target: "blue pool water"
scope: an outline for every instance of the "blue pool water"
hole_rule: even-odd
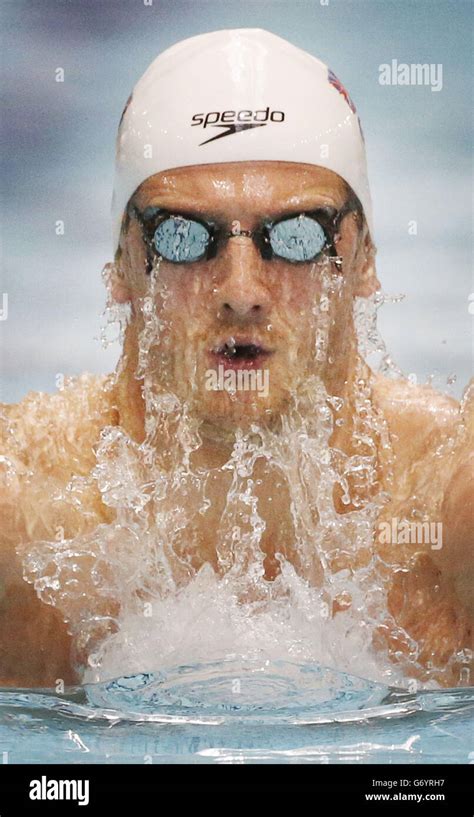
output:
[[[247,661],[231,658],[223,661],[175,667],[163,672],[137,674],[100,683],[67,688],[62,695],[52,690],[3,689],[0,693],[0,749],[5,763],[307,763],[467,763],[473,760],[474,688],[427,690],[413,694],[314,664],[298,664],[281,661]]]

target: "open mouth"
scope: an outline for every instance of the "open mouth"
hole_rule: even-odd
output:
[[[261,344],[245,339],[241,339],[229,338],[223,343],[216,347],[211,352],[211,356],[226,368],[257,368],[261,367],[265,359],[273,353]]]
[[[232,360],[245,359],[254,359],[264,352],[261,346],[254,344],[237,344],[233,346],[226,343],[221,348],[218,353],[223,355],[228,359]]]

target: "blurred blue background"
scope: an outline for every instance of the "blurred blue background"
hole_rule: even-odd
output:
[[[118,357],[118,344],[104,351],[98,339],[105,294],[100,274],[103,264],[112,259],[110,213],[116,128],[132,87],[157,54],[182,38],[221,28],[264,27],[327,62],[347,88],[358,109],[365,134],[375,218],[378,270],[385,293],[407,295],[400,304],[385,304],[379,312],[379,326],[392,356],[406,373],[415,373],[421,383],[434,372],[437,387],[459,396],[471,372],[472,359],[468,295],[472,290],[472,232],[471,115],[473,100],[471,42],[473,7],[471,0],[329,0],[284,1],[159,0],[105,0],[1,0],[4,110],[1,118],[3,199],[2,206],[2,292],[8,293],[8,319],[0,322],[4,401],[15,402],[30,390],[55,391],[57,373],[111,372]],[[443,64],[443,88],[434,93],[429,86],[380,86],[379,65],[391,62]],[[54,224],[62,218],[66,234],[57,237]],[[418,235],[409,235],[408,221],[417,220]],[[65,82],[55,82],[56,68],[64,68]],[[458,381],[450,387],[446,382],[454,372]]]

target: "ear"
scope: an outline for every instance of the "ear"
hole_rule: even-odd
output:
[[[382,287],[377,277],[375,261],[376,248],[372,241],[366,225],[364,225],[364,231],[360,241],[357,266],[358,270],[357,277],[357,282],[354,289],[354,295],[361,297],[369,297]]]
[[[129,288],[125,281],[125,277],[120,264],[120,252],[118,252],[116,256],[116,260],[111,269],[108,284],[110,294],[112,301],[119,304],[123,304],[129,302],[131,299],[131,293]]]

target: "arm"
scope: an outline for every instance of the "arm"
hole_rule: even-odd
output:
[[[29,472],[23,460],[17,441],[21,436],[21,430],[14,419],[19,407],[1,405],[0,410],[0,511],[2,522],[0,529],[0,686],[30,687],[35,686],[54,686],[57,679],[63,679],[66,685],[76,680],[70,666],[70,638],[58,611],[40,602],[32,586],[24,582],[21,563],[16,553],[16,545],[29,540],[26,495]]]
[[[394,575],[389,596],[389,610],[395,621],[418,643],[420,664],[427,666],[429,662],[440,669],[438,681],[443,685],[466,684],[464,658],[447,673],[442,669],[454,654],[473,647],[471,586],[474,578],[472,548],[473,534],[472,495],[474,383],[467,389],[461,404],[427,387],[415,387],[403,382],[388,385],[382,382],[383,407],[389,422],[395,455],[395,500],[390,509],[391,516],[404,517],[414,508],[427,519],[442,524],[442,545],[440,549],[427,544],[405,545],[398,550],[402,569]],[[409,644],[403,649],[395,638],[391,647],[394,652],[408,652]]]
[[[453,470],[446,487],[442,507],[443,539],[445,544],[437,556],[437,561],[446,576],[453,580],[460,602],[468,612],[471,620],[474,620],[474,510],[473,502],[474,490],[474,380],[471,380],[461,405],[462,427],[454,454]]]

